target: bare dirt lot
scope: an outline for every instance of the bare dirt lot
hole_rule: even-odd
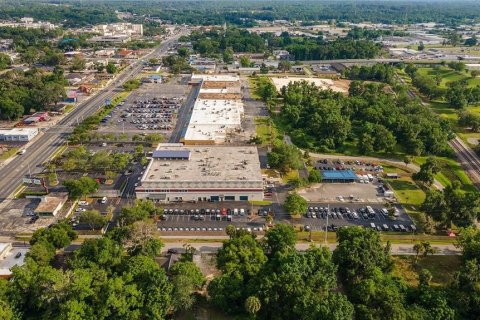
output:
[[[290,82],[301,81],[303,80],[314,84],[318,87],[322,89],[330,89],[336,92],[347,93],[349,88],[350,82],[349,80],[336,80],[323,78],[309,77],[298,77],[286,76],[284,77],[273,77],[271,78],[277,90],[280,91],[283,86],[287,86]]]

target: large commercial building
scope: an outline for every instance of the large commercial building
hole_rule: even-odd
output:
[[[236,75],[230,75],[192,75],[192,81],[200,83],[201,87],[193,108],[189,124],[183,133],[181,141],[186,145],[208,145],[222,143],[228,141],[228,135],[241,130],[242,119],[244,114],[243,102],[241,101],[240,78]]]
[[[14,128],[12,129],[6,129],[4,130],[0,129],[0,141],[10,141],[27,142],[29,141],[38,134],[38,129],[36,128]]]
[[[143,36],[143,24],[121,23],[114,23],[112,24],[108,24],[98,25],[93,28],[93,31],[101,33],[102,36],[116,36],[120,35],[137,36]]]
[[[160,144],[156,151],[154,151],[150,163],[142,176],[140,185],[136,189],[136,197],[140,199],[148,199],[165,202],[186,201],[234,201],[263,200],[263,184],[257,147],[201,146],[184,146],[180,144]]]

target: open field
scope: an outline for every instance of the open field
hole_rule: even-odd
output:
[[[435,178],[444,186],[450,185],[453,181],[457,181],[461,183],[463,191],[474,191],[476,190],[472,182],[460,165],[459,163],[452,159],[445,158],[441,157],[436,157],[440,167],[440,172],[435,175]],[[418,166],[426,162],[427,158],[425,157],[417,157],[414,161]]]
[[[410,286],[418,286],[418,272],[425,268],[432,273],[432,278],[431,285],[436,286],[444,286],[449,284],[453,279],[454,272],[460,268],[461,261],[459,256],[435,256],[419,257],[416,267],[413,263],[414,257],[412,256],[394,256],[393,258],[395,265],[393,273],[401,278]]]
[[[465,71],[462,72],[456,71],[446,67],[441,67],[436,69],[429,67],[419,68],[417,71],[419,74],[432,76],[439,75],[442,79],[440,86],[442,88],[446,88],[448,83],[458,81],[465,80],[469,86],[475,86],[480,85],[480,78],[475,78],[471,77],[470,73]]]
[[[349,88],[350,82],[349,80],[338,80],[326,79],[311,77],[294,77],[288,76],[290,77],[284,76],[286,77],[271,77],[273,83],[279,92],[283,86],[287,86],[291,82],[300,81],[304,80],[314,84],[318,87],[322,89],[330,89],[334,91],[343,93],[347,93]]]

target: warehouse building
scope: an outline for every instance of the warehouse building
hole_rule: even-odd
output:
[[[204,146],[187,146],[162,144],[153,152],[151,160],[141,179],[140,185],[136,189],[136,197],[140,199],[148,199],[165,202],[188,201],[236,201],[263,200],[263,184],[260,167],[258,152],[256,147]]]
[[[355,182],[359,180],[358,176],[351,170],[321,170],[322,180],[322,182],[331,183],[351,183]]]
[[[15,128],[11,129],[0,129],[0,141],[6,141],[23,142],[27,142],[34,138],[38,133],[39,132],[37,128]]]
[[[210,145],[222,143],[228,141],[229,135],[242,130],[242,121],[244,114],[244,107],[241,98],[240,78],[236,75],[226,75],[192,75],[192,83],[199,83],[201,87],[193,108],[189,124],[182,134],[181,142],[187,145]]]

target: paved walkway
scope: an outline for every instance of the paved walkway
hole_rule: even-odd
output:
[[[218,251],[222,246],[222,242],[208,242],[202,243],[187,243],[192,247],[203,253],[214,253]],[[434,255],[461,255],[461,250],[453,245],[431,245],[437,251]],[[413,244],[392,244],[391,249],[392,255],[415,255],[413,248]],[[166,251],[170,249],[175,249],[182,253],[183,249],[183,242],[166,242],[163,251]],[[298,243],[295,248],[299,251],[304,251],[308,249],[311,245],[318,246],[323,246],[323,244],[315,243]],[[333,251],[337,245],[336,243],[327,244],[328,248]]]

